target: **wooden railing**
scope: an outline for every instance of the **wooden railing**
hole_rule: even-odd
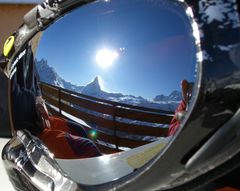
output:
[[[146,137],[146,136],[163,137],[167,135],[168,128],[161,128],[152,126],[151,124],[169,124],[173,116],[173,113],[166,111],[130,105],[122,103],[105,100],[74,92],[58,87],[43,83],[40,84],[43,96],[47,103],[49,111],[54,115],[58,115],[65,118],[67,117],[66,113],[79,119],[84,121],[87,125],[83,125],[86,130],[92,130],[92,128],[96,131],[97,137],[97,145],[103,153],[111,153],[120,151],[120,147],[134,148],[149,143],[149,141],[141,140],[137,140],[129,137],[125,138],[118,135],[121,134],[134,135]],[[135,124],[129,123],[133,121],[148,122],[148,125]],[[113,145],[114,145],[114,148],[106,146],[108,144],[100,144],[99,141]]]

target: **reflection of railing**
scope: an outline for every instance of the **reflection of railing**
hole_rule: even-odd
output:
[[[43,96],[47,103],[54,107],[48,107],[50,112],[55,115],[59,115],[63,117],[69,116],[65,114],[68,114],[86,122],[90,126],[84,125],[87,130],[91,130],[91,125],[97,126],[97,139],[105,143],[109,143],[116,146],[112,148],[106,146],[107,144],[102,145],[98,143],[98,146],[103,153],[110,153],[120,151],[119,147],[123,147],[134,148],[149,143],[149,141],[139,140],[135,140],[128,137],[139,136],[147,137],[145,136],[163,137],[167,135],[167,128],[153,127],[153,124],[169,124],[173,115],[169,112],[166,111],[136,106],[105,100],[81,94],[47,84],[41,82],[40,87],[41,87]],[[120,137],[119,134],[129,134],[127,138]],[[129,123],[135,121],[142,122],[137,124]],[[103,117],[104,115],[109,117]],[[147,125],[141,125],[147,123]]]

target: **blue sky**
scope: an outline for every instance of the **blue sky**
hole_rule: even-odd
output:
[[[162,93],[167,95],[174,90],[180,90],[180,82],[183,78],[193,82],[196,57],[195,59],[196,52],[191,28],[188,19],[184,14],[184,10],[175,5],[156,6],[154,3],[133,1],[131,3],[127,1],[115,0],[115,1],[96,3],[82,7],[69,14],[47,29],[43,35],[37,53],[37,59],[47,59],[50,66],[54,67],[58,74],[66,80],[78,85],[85,85],[92,81],[96,76],[100,76],[103,81],[103,89],[109,92],[120,92],[124,94],[152,98]],[[96,61],[96,54],[103,49],[117,52],[118,56],[109,67],[105,68],[101,67]]]

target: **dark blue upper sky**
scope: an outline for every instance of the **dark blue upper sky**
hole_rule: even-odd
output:
[[[108,2],[93,3],[76,10],[60,20],[46,30],[42,37],[37,54],[37,59],[47,59],[49,65],[55,68],[56,72],[64,79],[78,85],[85,85],[92,81],[96,76],[100,76],[103,81],[103,89],[110,92],[119,92],[147,98],[152,98],[160,94],[168,94],[175,90],[180,90],[180,81],[185,78],[193,82],[196,57],[195,59],[196,50],[189,21],[183,9],[178,4],[172,3],[165,3],[164,5],[158,5],[150,1],[149,2],[112,0]],[[109,67],[102,68],[96,61],[96,54],[103,49],[118,53],[118,56]]]

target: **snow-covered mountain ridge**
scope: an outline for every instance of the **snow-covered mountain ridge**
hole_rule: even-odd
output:
[[[182,98],[181,92],[175,90],[168,95],[157,95],[152,100],[146,99],[140,96],[126,95],[119,93],[110,93],[103,90],[100,85],[98,76],[95,77],[93,81],[84,86],[75,85],[70,82],[65,81],[62,77],[60,77],[54,69],[48,65],[47,60],[42,59],[36,62],[37,69],[41,81],[52,85],[67,89],[71,91],[77,92],[83,94],[99,98],[112,101],[117,102],[145,107],[164,110],[170,111],[174,111]]]

